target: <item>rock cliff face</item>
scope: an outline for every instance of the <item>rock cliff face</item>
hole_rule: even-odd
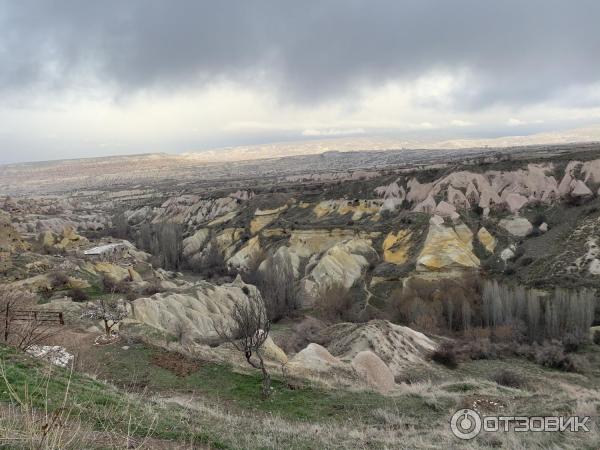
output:
[[[406,263],[409,257],[409,253],[412,246],[411,238],[413,234],[408,230],[400,230],[396,233],[390,232],[384,240],[382,245],[384,261],[398,265]]]
[[[305,292],[301,295],[304,300],[304,306],[312,306],[322,290],[336,285],[340,285],[349,290],[363,274],[365,268],[369,265],[369,261],[375,261],[378,257],[376,252],[373,248],[370,241],[362,239],[352,239],[335,245],[325,252],[318,262],[306,277],[303,284]]]
[[[459,210],[478,206],[487,212],[494,207],[505,207],[514,214],[525,206],[534,202],[551,203],[558,199],[569,195],[577,197],[593,195],[592,191],[588,185],[600,182],[600,159],[585,162],[573,161],[568,164],[561,180],[555,178],[555,163],[529,164],[526,168],[509,171],[492,170],[482,173],[475,173],[467,171],[455,171],[430,183],[420,183],[414,178],[407,181],[405,187],[400,179],[386,186],[377,187],[374,193],[386,199],[395,199],[401,202],[405,199],[414,204],[413,210],[418,212],[433,213],[440,204],[433,199],[438,198]],[[578,172],[583,178],[577,178]]]
[[[212,221],[214,225],[228,221],[234,218],[239,208],[247,201],[252,198],[253,194],[247,191],[237,191],[228,196],[214,199],[203,199],[195,195],[183,195],[169,198],[159,208],[151,208],[147,206],[134,210],[126,211],[126,218],[131,225],[135,225],[145,221],[156,223],[168,222],[182,224],[190,228],[197,227]]]
[[[239,279],[231,283],[218,286],[205,282],[201,282],[196,286],[186,291],[178,293],[159,293],[147,298],[139,298],[133,302],[133,319],[150,327],[161,333],[165,333],[172,336],[178,336],[183,333],[188,340],[200,343],[212,343],[222,341],[214,328],[222,323],[226,329],[232,325],[231,312],[236,303],[248,302],[249,295],[260,299],[260,293],[254,286],[245,284]]]
[[[287,205],[284,205],[278,208],[263,210],[257,209],[254,214],[254,217],[250,223],[250,231],[253,236],[278,218],[281,213],[287,209]]]
[[[451,226],[433,224],[430,225],[428,234],[422,250],[417,259],[417,271],[434,271],[473,268],[479,267],[480,260],[473,253],[472,241],[473,235],[469,228],[462,224]]]

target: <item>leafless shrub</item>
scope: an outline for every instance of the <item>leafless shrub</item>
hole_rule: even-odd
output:
[[[478,320],[481,300],[481,290],[479,278],[474,274],[466,274],[462,277],[457,279],[443,279],[434,281],[416,278],[410,278],[403,287],[392,292],[388,310],[388,317],[393,321],[413,326],[427,332],[437,332],[441,330],[460,331],[468,330]]]
[[[210,271],[214,274],[219,275],[223,275],[227,273],[227,268],[224,257],[221,251],[217,240],[214,234],[209,241],[206,248],[206,254],[203,259],[204,267],[205,269]]]
[[[351,321],[352,300],[348,289],[340,282],[332,282],[332,283],[321,286],[315,305],[318,315],[326,320],[335,322],[342,321]]]
[[[507,369],[501,369],[492,375],[491,379],[499,385],[514,388],[520,388],[525,385],[525,381],[521,375],[514,371]]]
[[[129,293],[131,290],[131,285],[125,280],[117,281],[105,274],[102,278],[102,285],[104,292],[112,294],[116,293],[125,294]]]
[[[72,288],[70,292],[70,297],[76,302],[83,302],[89,300],[89,296],[87,292],[84,290],[80,288]]]
[[[573,333],[567,333],[562,337],[561,341],[565,352],[569,353],[578,351],[581,347],[583,342],[587,341],[587,337],[578,335]]]
[[[160,280],[156,279],[150,281],[144,288],[142,292],[143,294],[147,296],[151,296],[162,291]]]
[[[583,369],[581,361],[577,358],[564,352],[562,346],[557,343],[548,343],[538,347],[538,348],[534,355],[534,358],[537,363],[543,366],[568,372],[581,372]]]
[[[129,239],[129,226],[126,218],[125,217],[124,211],[121,210],[116,212],[113,216],[111,221],[112,227],[110,231],[113,236],[122,239]]]
[[[248,364],[257,369],[261,370],[262,378],[262,398],[268,398],[271,393],[271,379],[266,367],[262,352],[262,347],[267,339],[270,331],[271,324],[269,319],[263,302],[261,297],[249,296],[247,302],[241,303],[236,303],[232,311],[231,318],[233,322],[233,326],[229,327],[225,321],[215,322],[214,326],[216,332],[223,340],[228,342],[244,355]]]
[[[63,272],[59,271],[56,271],[50,274],[50,281],[52,286],[54,289],[59,288],[61,288],[69,284],[69,278],[67,274]]]
[[[242,271],[241,275],[245,283],[252,284],[259,287],[260,281],[260,274],[258,269],[260,265],[267,257],[265,251],[260,247],[259,250],[252,253],[247,262],[245,270]]]
[[[468,340],[460,346],[460,355],[473,360],[489,360],[496,359],[500,356],[498,353],[498,346],[493,343],[487,338]]]
[[[9,343],[17,348],[21,350],[25,350],[32,346],[36,345],[45,341],[59,332],[57,325],[50,325],[34,316],[27,320],[22,320],[18,322],[14,322],[11,328]]]
[[[431,359],[435,362],[443,365],[450,369],[454,369],[458,367],[458,362],[455,347],[453,342],[447,341],[441,344],[431,355]]]
[[[190,328],[185,324],[181,321],[177,321],[175,324],[174,329],[174,335],[180,345],[183,345],[187,342],[189,333],[190,333]]]

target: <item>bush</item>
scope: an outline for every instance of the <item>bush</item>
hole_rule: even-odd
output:
[[[475,360],[486,360],[497,359],[498,355],[496,347],[489,339],[478,339],[469,341],[464,348],[463,351],[470,359]]]
[[[83,302],[89,300],[89,296],[87,292],[80,288],[72,288],[70,292],[70,297],[76,302]]]
[[[600,330],[595,330],[594,334],[593,335],[593,340],[594,344],[599,345],[600,345]]]
[[[585,340],[585,338],[579,335],[572,333],[568,333],[563,336],[562,341],[563,347],[565,352],[569,353],[578,351]]]
[[[578,366],[578,360],[565,353],[564,352],[562,347],[554,343],[552,343],[540,347],[534,356],[536,363],[546,367],[561,370],[567,372],[578,372],[582,369]]]
[[[112,293],[116,292],[117,286],[117,282],[111,278],[105,275],[106,276],[103,276],[101,281],[102,283],[102,288],[105,293]]]
[[[440,345],[438,349],[432,353],[431,358],[435,363],[441,364],[450,369],[454,369],[458,367],[457,357],[455,348],[453,342],[445,342]]]
[[[51,284],[53,288],[54,289],[63,287],[69,283],[69,278],[67,274],[63,272],[58,271],[51,273]]]
[[[492,375],[491,379],[499,385],[500,385],[512,388],[522,388],[525,384],[523,377],[519,374],[513,371],[506,369],[502,369]]]
[[[352,300],[348,289],[344,287],[341,283],[334,283],[329,286],[325,286],[321,288],[315,306],[319,316],[326,320],[335,322],[340,321],[352,321],[351,318]]]

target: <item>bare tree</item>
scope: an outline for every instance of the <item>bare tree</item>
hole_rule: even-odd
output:
[[[107,339],[111,337],[112,329],[121,321],[129,315],[128,310],[122,302],[111,297],[108,299],[100,298],[96,303],[90,304],[80,317],[92,320],[99,320],[103,321],[106,337]]]
[[[157,265],[166,269],[177,270],[181,267],[182,261],[182,251],[183,229],[181,224],[171,223],[166,222],[158,224],[142,224],[137,237],[138,246],[153,255],[153,262]]]
[[[294,271],[289,253],[278,252],[268,257],[265,263],[265,270],[260,273],[258,282],[258,286],[265,300],[268,315],[271,320],[277,321],[290,314],[297,306]]]
[[[262,378],[262,397],[265,398],[269,397],[271,393],[271,378],[266,368],[264,358],[262,352],[262,347],[267,339],[269,334],[271,324],[268,318],[264,304],[261,298],[249,294],[248,302],[236,303],[233,309],[231,316],[233,322],[233,326],[229,327],[226,321],[215,322],[214,326],[217,334],[224,340],[230,343],[239,351],[243,353],[249,365],[257,369],[261,370]]]
[[[350,295],[349,289],[344,286],[342,282],[338,281],[334,281],[323,285],[319,290],[315,308],[322,318],[328,320],[335,322],[342,321],[351,321],[352,299]]]

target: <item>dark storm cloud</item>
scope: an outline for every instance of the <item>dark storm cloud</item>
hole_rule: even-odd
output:
[[[222,79],[262,84],[275,88],[286,101],[309,102],[345,95],[359,82],[377,84],[394,79],[412,79],[433,70],[469,70],[477,82],[460,93],[459,104],[478,107],[500,102],[517,105],[552,98],[571,86],[600,81],[600,3],[596,0],[563,1],[553,0],[484,1],[480,0],[420,0],[408,1],[354,0],[252,1],[150,0],[56,1],[0,0],[0,90],[7,92],[87,87],[91,80],[112,88],[119,94],[145,89],[169,90]]]

